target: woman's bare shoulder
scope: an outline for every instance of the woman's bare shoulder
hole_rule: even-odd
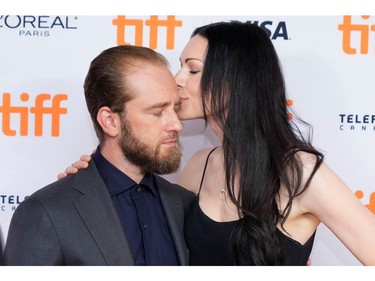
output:
[[[207,147],[209,148],[204,148],[197,151],[193,155],[189,160],[179,175],[178,183],[189,190],[197,194],[199,189],[199,185],[202,175],[208,154],[215,148],[213,147]]]

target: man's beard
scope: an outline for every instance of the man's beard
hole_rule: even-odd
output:
[[[178,145],[169,148],[167,152],[163,155],[160,155],[160,145],[158,145],[155,150],[152,146],[145,143],[135,136],[133,131],[123,115],[122,122],[122,137],[120,141],[120,145],[124,155],[131,163],[140,167],[144,169],[144,171],[149,173],[164,174],[169,174],[177,171],[180,165],[182,155],[180,147],[178,140],[178,134],[176,133],[172,136],[170,138],[176,139]]]

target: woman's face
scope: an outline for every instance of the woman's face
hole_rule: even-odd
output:
[[[180,97],[182,102],[179,110],[178,115],[181,120],[200,119],[204,119],[203,107],[201,99],[200,84],[204,64],[205,54],[208,44],[208,40],[201,36],[196,35],[188,42],[181,54],[180,60],[181,68],[175,76],[178,87]]]

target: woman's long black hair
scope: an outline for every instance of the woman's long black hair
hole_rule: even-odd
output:
[[[237,265],[285,265],[285,256],[275,228],[280,221],[282,226],[290,212],[293,199],[306,189],[323,159],[323,155],[311,145],[311,126],[294,116],[291,121],[288,117],[284,80],[278,57],[274,47],[267,34],[257,25],[245,22],[231,21],[214,23],[197,28],[191,36],[200,35],[208,40],[208,45],[201,82],[202,100],[205,112],[205,119],[209,113],[219,125],[223,132],[222,147],[223,147],[226,178],[229,196],[238,208],[240,219],[238,227],[232,235],[234,260]],[[300,150],[316,155],[315,168],[302,188],[302,165],[296,155]],[[279,211],[277,201],[281,183],[288,189],[289,201],[285,210]],[[296,124],[298,120],[309,129],[308,134],[301,132]],[[235,178],[239,186],[238,192],[233,191]]]

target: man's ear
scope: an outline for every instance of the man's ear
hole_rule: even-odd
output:
[[[109,107],[105,106],[104,106],[99,109],[97,116],[97,120],[100,125],[105,133],[110,136],[115,137],[119,134],[121,130],[120,125],[119,115],[118,113],[114,113]]]

